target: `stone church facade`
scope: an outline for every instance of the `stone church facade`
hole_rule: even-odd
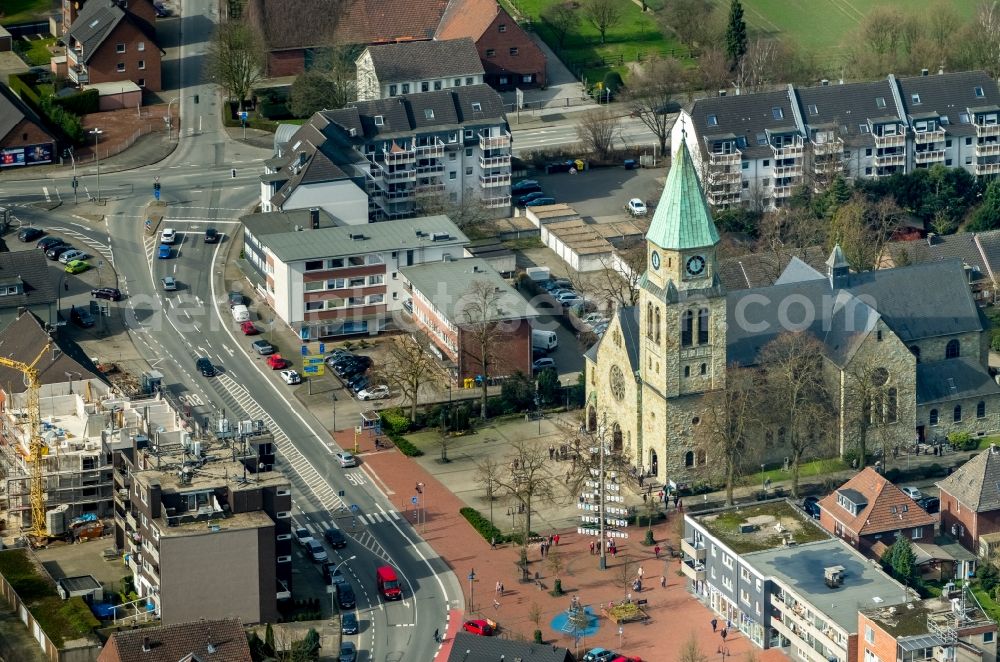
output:
[[[975,304],[960,261],[942,261],[873,272],[853,273],[838,246],[829,257],[825,274],[794,258],[772,286],[727,292],[719,278],[717,256],[719,236],[686,146],[676,156],[647,235],[647,271],[641,280],[638,305],[618,310],[602,339],[586,353],[587,428],[606,427],[614,448],[627,452],[638,469],[661,484],[694,482],[712,462],[703,426],[713,402],[726,388],[727,369],[758,365],[761,349],[784,332],[806,332],[823,343],[823,373],[837,418],[830,445],[819,454],[832,456],[852,449],[863,434],[869,449],[910,446],[917,440],[932,441],[960,429],[979,434],[1000,429],[1000,388],[987,371],[987,323]],[[779,432],[768,434],[761,456],[752,463],[780,463],[788,454]]]

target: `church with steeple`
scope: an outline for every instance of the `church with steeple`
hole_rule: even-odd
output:
[[[851,450],[862,433],[869,448],[909,447],[917,440],[930,442],[960,430],[979,435],[1000,430],[1000,387],[987,371],[988,326],[971,293],[962,263],[958,259],[869,272],[854,272],[839,245],[832,249],[824,274],[794,257],[772,286],[727,292],[718,275],[718,249],[720,237],[685,142],[680,143],[647,234],[647,269],[640,282],[638,305],[617,309],[603,338],[586,352],[586,425],[589,430],[606,429],[613,449],[626,453],[638,470],[661,484],[685,484],[706,478],[714,458],[705,423],[713,405],[726,388],[728,371],[734,367],[759,367],[762,348],[785,333],[811,333],[823,345],[823,373],[837,418],[829,446],[816,452],[831,457]],[[782,443],[782,430],[774,430],[761,440],[762,456],[747,459],[751,466],[782,463],[789,453]]]

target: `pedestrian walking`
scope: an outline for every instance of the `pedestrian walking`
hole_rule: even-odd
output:
[[[559,534],[555,534],[553,537],[554,544],[557,546],[559,545],[559,541],[560,537]]]
[[[655,558],[659,560],[661,549],[659,545],[655,545],[657,546],[654,546],[654,550]]]
[[[435,642],[440,642],[441,640],[440,636],[439,629],[436,628],[434,632],[434,638]]]
[[[724,628],[723,628],[721,632],[721,637],[724,643],[726,641],[728,634],[728,629]]]
[[[590,550],[590,554],[593,555],[595,554],[595,546],[596,546],[594,541],[591,541],[589,546]]]
[[[675,505],[676,505],[678,512],[683,512],[683,505],[682,500],[678,499]]]
[[[718,622],[716,618],[712,618],[710,622],[711,624],[713,633],[717,632],[717,628]]]
[[[496,582],[495,589],[495,594],[500,594],[501,590],[501,583],[499,580]]]
[[[611,551],[613,558],[616,558],[617,550],[617,546],[613,544],[612,543],[611,550]]]
[[[495,550],[497,547],[496,540],[496,536],[492,536],[491,539],[491,549]]]
[[[505,594],[505,587],[502,581],[500,582],[499,583],[499,593],[502,598]]]
[[[550,445],[548,451],[549,449],[549,455],[551,461],[555,458],[555,449],[554,445]]]
[[[660,580],[660,584],[661,588],[666,588],[666,584],[667,580],[665,575],[661,575]]]
[[[499,609],[501,605],[499,601],[495,599],[493,602],[493,606],[495,610],[498,610]]]
[[[70,282],[66,281],[64,283],[64,288],[67,292],[69,289],[69,283]]]
[[[731,619],[728,619],[727,617],[726,625],[726,629],[727,631],[731,629],[732,629],[733,625]]]
[[[678,508],[678,504],[680,500],[679,495],[675,494],[673,498],[673,502],[675,509]]]
[[[644,571],[642,567],[643,566],[639,566],[637,570],[637,575],[640,580],[641,580],[644,575]]]

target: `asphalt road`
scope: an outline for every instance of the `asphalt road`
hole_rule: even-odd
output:
[[[292,479],[295,522],[309,527],[320,538],[324,529],[339,526],[352,540],[341,555],[330,550],[332,560],[358,556],[344,566],[358,596],[359,619],[365,626],[355,639],[363,661],[430,661],[439,645],[432,639],[435,628],[444,629],[448,609],[462,607],[463,595],[457,579],[359,468],[342,470],[332,461],[335,450],[327,433],[249,349],[249,341],[240,334],[228,312],[222,260],[240,216],[256,204],[262,162],[271,153],[230,141],[219,120],[217,92],[203,81],[201,60],[216,17],[215,5],[205,0],[185,0],[180,24],[181,42],[172,65],[183,85],[177,99],[184,122],[176,152],[158,165],[99,177],[102,205],[72,205],[71,170],[39,179],[4,182],[0,205],[11,206],[16,219],[44,227],[73,225],[85,244],[100,247],[100,253],[113,263],[126,298],[114,312],[123,316],[134,344],[151,366],[163,373],[167,390],[190,407],[197,421],[224,412],[233,420],[263,419],[276,438],[279,455],[278,467]],[[144,236],[144,207],[152,199],[152,184],[159,177],[169,225],[181,233],[172,258],[163,260],[155,258],[156,238]],[[396,567],[404,584],[404,601],[384,605],[375,591],[374,567],[387,563]],[[210,356],[222,369],[218,377],[204,378],[193,369],[196,356]],[[97,166],[78,169],[82,192],[98,196]],[[202,233],[209,224],[226,234],[219,245],[203,244]],[[161,277],[172,274],[182,284],[176,292],[162,292]],[[81,224],[76,214],[105,214],[104,224]],[[30,203],[64,201],[50,213],[30,207]],[[295,581],[322,581],[318,574]]]

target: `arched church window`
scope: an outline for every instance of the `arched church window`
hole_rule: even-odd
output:
[[[985,418],[986,414],[986,404],[984,401],[980,401],[977,405],[977,418]]]
[[[962,409],[961,405],[955,405],[953,412],[953,422],[961,422],[962,418]]]
[[[938,425],[939,419],[939,414],[937,409],[931,409],[929,413],[929,425],[934,426]]]
[[[646,319],[647,321],[647,337],[652,339],[653,335],[653,307],[651,303],[647,303]]]
[[[693,343],[693,329],[694,315],[691,310],[687,310],[682,313],[681,320],[681,343],[682,347],[690,347]]]
[[[693,451],[688,451],[684,457],[684,467],[690,467],[694,466],[694,455]]]
[[[658,345],[660,343],[661,327],[661,319],[660,308],[656,306],[655,313],[655,341]]]
[[[890,387],[886,393],[885,421],[888,423],[895,423],[898,419],[898,393],[896,387]]]
[[[707,308],[703,308],[698,311],[698,345],[705,345],[709,343],[709,311]]]
[[[960,358],[960,345],[959,340],[953,339],[947,343],[946,347],[945,358],[947,359]]]

